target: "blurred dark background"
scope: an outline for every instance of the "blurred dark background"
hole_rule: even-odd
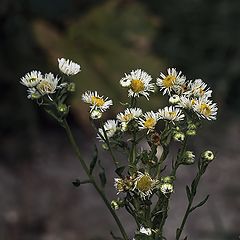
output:
[[[93,148],[89,143],[95,139],[93,132],[86,130],[89,126],[86,106],[81,101],[81,94],[88,89],[97,90],[115,100],[122,100],[126,95],[120,88],[118,82],[124,73],[136,68],[143,68],[155,78],[168,67],[175,67],[183,71],[189,79],[202,78],[214,91],[214,98],[219,107],[218,121],[207,124],[200,136],[193,143],[193,149],[197,152],[210,148],[217,152],[217,159],[209,168],[200,188],[199,199],[211,192],[209,203],[190,217],[185,233],[190,235],[190,239],[200,240],[223,239],[237,239],[240,234],[240,148],[240,126],[239,122],[240,106],[240,0],[190,0],[172,1],[152,0],[144,1],[124,0],[112,1],[90,0],[0,0],[0,17],[1,25],[0,38],[1,102],[0,119],[1,123],[0,166],[0,239],[13,240],[77,240],[111,239],[109,229],[117,230],[115,225],[101,201],[89,185],[75,189],[70,182],[82,175],[82,171],[71,150],[62,129],[33,103],[27,99],[25,89],[19,82],[21,76],[32,69],[57,72],[57,57],[64,57],[72,59],[81,64],[82,72],[76,76],[77,92],[70,100],[72,105],[70,119],[84,154],[88,157]],[[184,186],[193,176],[185,167],[179,175],[179,189],[175,193],[176,202],[172,204],[172,209],[167,226],[166,236],[172,240],[186,204]],[[104,164],[110,176],[108,190],[110,198],[114,198],[115,192],[112,186],[112,168],[107,155],[103,152]],[[120,216],[127,226],[128,232],[133,232],[135,227],[129,218],[120,210]],[[161,107],[164,99],[154,99],[154,106]]]

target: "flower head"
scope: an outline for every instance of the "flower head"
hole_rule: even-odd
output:
[[[172,184],[170,183],[163,183],[160,187],[161,192],[165,195],[173,192],[174,189]]]
[[[190,81],[188,85],[189,91],[186,91],[185,94],[189,95],[193,95],[195,97],[207,98],[211,97],[212,92],[213,91],[208,88],[207,89],[207,84],[205,83],[200,79],[197,79],[193,81]]]
[[[171,121],[180,121],[184,119],[184,114],[183,114],[181,109],[171,106],[170,107],[166,106],[165,108],[161,109],[159,109],[158,114],[160,119],[163,119]]]
[[[174,68],[168,68],[167,71],[167,75],[160,73],[160,78],[157,78],[157,83],[155,84],[161,88],[159,89],[164,91],[163,92],[164,96],[167,92],[170,96],[173,90],[175,93],[179,93],[181,90],[182,86],[185,82],[186,78],[182,73],[181,71],[179,72]]]
[[[103,141],[106,141],[106,137],[108,138],[109,138],[113,137],[117,130],[117,128],[118,122],[115,120],[107,120],[107,122],[105,122],[103,126],[104,130],[101,128],[98,129],[99,133],[98,132],[97,138],[98,138]],[[105,135],[106,132],[106,136]]]
[[[156,180],[152,179],[150,175],[147,173],[143,174],[142,172],[138,172],[138,176],[135,178],[134,183],[134,189],[132,190],[136,190],[135,189],[139,192],[140,196],[144,199],[152,194],[152,192],[156,186],[156,185],[158,182],[158,180]]]
[[[51,73],[46,73],[44,77],[39,83],[36,87],[36,88],[42,95],[55,93],[55,91],[57,87],[58,83],[60,79],[61,78],[56,77]]]
[[[151,228],[146,228],[142,226],[141,225],[139,232],[148,236],[151,236],[152,232]]]
[[[125,113],[120,113],[117,115],[117,119],[121,122],[129,123],[131,120],[139,118],[142,114],[142,110],[139,108],[128,108],[123,112]]]
[[[117,195],[118,194],[121,192],[128,191],[132,188],[133,184],[133,181],[131,176],[127,176],[127,177],[123,179],[121,178],[115,178],[114,181],[115,182],[114,185],[116,189],[118,191]]]
[[[80,73],[80,65],[71,61],[68,58],[67,60],[64,58],[59,59],[61,58],[58,59],[59,67],[60,71],[69,76],[72,75],[76,75],[79,71]]]
[[[209,120],[216,120],[217,111],[218,109],[216,103],[212,103],[212,101],[204,98],[199,98],[193,106],[193,110],[195,111],[199,118],[203,118]]]
[[[103,99],[105,98],[103,96],[99,96],[96,90],[95,92],[94,92],[88,91],[82,95],[82,100],[86,103],[90,104],[91,113],[94,110],[99,110],[103,112],[107,110],[113,104],[112,100],[108,100],[108,98]]]
[[[32,71],[28,73],[23,77],[22,76],[20,83],[26,86],[27,87],[31,88],[36,86],[43,78],[42,73],[39,71]]]
[[[179,101],[178,106],[186,109],[192,109],[194,105],[195,104],[197,99],[195,98],[190,97],[186,96],[181,96]]]
[[[148,131],[149,132],[153,130],[154,130],[155,126],[156,126],[157,122],[159,119],[158,114],[153,112],[154,111],[149,111],[151,112],[147,112],[140,118],[138,122],[140,130],[141,129],[147,129]]]
[[[203,152],[201,156],[204,160],[208,161],[212,161],[214,158],[215,157],[213,152],[209,150],[208,150],[204,152]]]
[[[127,94],[131,97],[138,97],[141,95],[145,96],[148,100],[149,94],[149,92],[154,92],[154,84],[152,83],[150,83],[152,79],[152,77],[144,71],[140,69],[136,69],[138,70],[133,70],[129,73],[131,74],[125,74],[125,78],[124,76],[120,81],[121,86],[130,88],[129,89]]]
[[[180,97],[177,95],[176,94],[172,95],[169,99],[169,103],[173,104],[177,104],[180,100]]]

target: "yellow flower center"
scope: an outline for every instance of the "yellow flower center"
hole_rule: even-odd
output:
[[[133,79],[131,82],[131,87],[132,91],[136,93],[140,92],[144,90],[144,84],[141,80],[137,79]]]
[[[46,81],[42,80],[44,81],[42,81],[37,85],[37,89],[42,93],[44,94],[45,93],[49,93],[53,92],[54,88],[52,84],[50,82]]]
[[[30,78],[29,81],[30,82],[32,83],[38,80],[38,78],[34,77],[32,78]]]
[[[192,106],[193,105],[194,105],[196,101],[193,99],[190,101]]]
[[[141,192],[146,192],[150,190],[151,190],[153,181],[150,176],[146,175],[143,175],[137,182],[136,186],[138,190],[143,191]]]
[[[200,107],[200,112],[202,113],[206,116],[210,116],[211,114],[211,110],[209,106],[205,103],[202,103]]]
[[[165,77],[162,82],[164,87],[167,88],[169,88],[173,86],[176,80],[176,77],[171,75],[169,75]]]
[[[105,102],[102,98],[94,96],[92,96],[91,99],[92,103],[96,105],[98,107],[99,107],[103,106]]]
[[[134,114],[130,113],[123,116],[124,121],[127,121],[125,122],[132,120],[133,119],[133,115]]]
[[[170,117],[173,118],[176,116],[176,112],[169,112]]]
[[[157,121],[153,118],[149,118],[144,122],[144,126],[147,128],[153,128],[155,126],[156,122]]]
[[[199,91],[200,96],[203,96],[205,92],[200,86]]]

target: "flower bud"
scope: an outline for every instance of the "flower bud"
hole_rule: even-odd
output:
[[[174,192],[173,191],[173,185],[170,183],[163,183],[160,187],[161,192],[165,195],[166,194]]]
[[[90,115],[91,118],[95,120],[98,119],[100,119],[102,116],[102,112],[98,110],[93,110]]]
[[[123,132],[127,131],[128,127],[128,124],[126,122],[122,122],[121,125],[121,131]]]
[[[169,98],[169,103],[173,104],[177,104],[180,100],[180,97],[178,95],[174,95]]]
[[[75,92],[76,86],[75,88],[75,83],[72,82],[68,84],[70,85],[67,86],[67,91],[71,92]]]
[[[212,161],[214,158],[215,157],[212,151],[208,150],[204,152],[201,154],[202,159],[208,161]]]
[[[103,142],[102,147],[104,150],[109,150],[109,148],[107,144],[105,142],[104,144]]]
[[[173,136],[173,138],[174,140],[182,142],[185,138],[185,137],[184,133],[180,132],[176,132]]]
[[[195,161],[195,156],[192,151],[186,151],[183,156],[183,164],[188,164],[189,165],[194,163]]]
[[[68,108],[66,104],[59,104],[58,107],[58,111],[64,114],[67,114],[68,112]]]
[[[173,182],[174,178],[173,176],[167,176],[161,179],[163,183],[170,183],[171,184]]]
[[[149,228],[144,228],[143,226],[141,227],[140,228],[139,232],[148,236],[151,236],[152,232],[153,231]]]
[[[196,130],[190,130],[190,129],[186,131],[186,134],[189,136],[195,136],[196,134]]]
[[[117,201],[113,200],[111,203],[111,206],[113,210],[118,210],[119,209],[119,205]]]

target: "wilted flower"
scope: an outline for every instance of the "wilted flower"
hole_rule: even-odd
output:
[[[62,59],[58,59],[59,65],[59,67],[60,71],[69,76],[72,75],[76,75],[79,71],[80,73],[80,65],[68,59],[67,60],[64,58],[60,58]]]

